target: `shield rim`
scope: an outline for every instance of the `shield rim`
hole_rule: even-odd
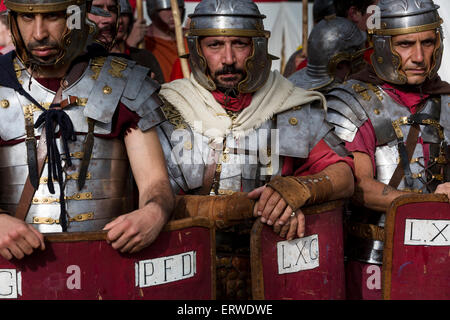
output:
[[[382,300],[391,300],[391,290],[392,268],[393,247],[393,243],[395,228],[395,221],[398,208],[406,204],[416,203],[431,202],[448,203],[448,197],[443,194],[432,194],[416,195],[405,195],[397,197],[391,204],[386,213],[386,218],[384,230],[384,247],[383,254],[382,277]]]

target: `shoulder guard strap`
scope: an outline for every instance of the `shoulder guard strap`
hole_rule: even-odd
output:
[[[287,156],[299,158],[307,158],[311,149],[321,138],[318,134],[323,124],[325,117],[325,111],[320,104],[306,104],[281,113],[277,114],[277,128],[279,131],[279,140],[280,138],[279,151],[281,156]]]
[[[368,119],[370,119],[375,131],[376,137],[379,144],[385,144],[396,139],[396,135],[389,114],[389,106],[385,106],[384,100],[386,97],[379,88],[374,85],[355,80],[349,80],[328,94],[328,95],[340,99],[342,103],[331,102],[331,108],[340,113],[343,109],[341,107],[343,103],[352,109],[359,120],[363,120],[365,118],[361,114],[361,108],[363,109]],[[328,116],[329,121],[334,123],[338,121],[332,116]],[[358,125],[354,123],[358,128],[366,121],[364,120]],[[345,122],[341,122],[340,126],[345,129]],[[335,90],[340,90],[345,92],[347,94],[339,93]],[[341,138],[348,140],[348,136],[341,136]],[[341,131],[337,129],[336,133],[341,135]],[[355,131],[350,141],[352,141],[356,133]],[[344,99],[349,98],[350,95],[353,99],[343,100]],[[355,100],[357,104],[354,103]]]
[[[441,105],[440,124],[444,131],[444,135],[447,145],[450,145],[450,95],[444,95],[442,96],[441,97]]]
[[[96,120],[102,123],[110,123],[124,91],[127,81],[127,76],[130,76],[130,69],[128,65],[128,60],[113,56],[109,56],[107,57],[97,57],[91,60],[90,67],[94,72],[92,78],[96,80],[93,89],[90,94],[84,111],[84,115],[89,118]]]
[[[158,126],[160,139],[162,144],[170,175],[177,185],[186,192],[199,188],[203,185],[203,178],[205,167],[204,161],[202,156],[206,148],[202,143],[201,136],[195,137],[196,134],[183,119],[177,110],[168,102],[164,100],[164,105],[163,110],[167,120],[163,122]]]
[[[137,113],[141,118],[138,123],[138,127],[143,131],[146,131],[156,126],[167,119],[166,118],[162,109],[164,105],[158,94],[160,86],[157,82],[147,77],[144,73],[144,68],[139,68],[140,76],[144,76],[140,83],[133,81],[135,86],[140,88],[137,90],[130,89],[127,93],[126,91],[120,101],[131,110]]]

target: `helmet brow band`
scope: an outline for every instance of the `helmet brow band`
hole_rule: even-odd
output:
[[[193,29],[188,32],[186,36],[230,36],[253,37],[264,37],[269,38],[271,32],[265,31],[252,30],[238,29]]]
[[[393,36],[407,34],[411,33],[415,33],[432,30],[438,28],[443,22],[442,18],[439,21],[434,23],[420,26],[415,26],[403,28],[389,29],[372,29],[368,30],[369,34],[373,34],[383,36]]]

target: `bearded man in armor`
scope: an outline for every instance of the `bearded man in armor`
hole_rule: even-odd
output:
[[[364,46],[367,38],[366,33],[362,31],[353,23],[346,18],[332,16],[334,17],[325,18],[315,25],[308,39],[308,60],[307,67],[296,72],[288,78],[291,81],[297,86],[309,90],[317,90],[323,93],[328,91],[335,87],[347,79],[350,75],[359,71],[364,67],[365,63],[363,59]]]
[[[173,199],[164,159],[155,126],[165,120],[157,93],[159,85],[147,77],[148,69],[137,65],[132,61],[112,56],[97,56],[93,58],[86,53],[86,45],[94,38],[97,26],[87,18],[92,2],[83,0],[10,0],[5,3],[9,10],[11,30],[16,50],[0,58],[0,99],[2,107],[0,111],[0,178],[1,182],[0,207],[4,210],[0,216],[0,253],[5,259],[21,258],[45,247],[43,233],[107,230],[107,240],[113,248],[125,252],[136,252],[153,242],[169,218],[173,207]],[[130,167],[139,190],[139,209],[134,210]]]
[[[372,65],[352,76],[351,80],[328,93],[328,120],[335,125],[336,133],[346,142],[346,146],[354,155],[357,182],[353,205],[350,209],[348,244],[346,250],[348,261],[348,284],[347,293],[350,298],[380,298],[381,290],[369,290],[366,284],[361,282],[361,276],[371,265],[381,265],[383,257],[383,230],[386,210],[396,197],[410,193],[435,193],[450,194],[449,146],[450,138],[450,87],[448,83],[441,81],[437,73],[441,64],[443,45],[442,21],[432,0],[382,0],[378,3],[381,10],[381,29],[371,29],[374,52],[371,57]]]
[[[157,128],[169,167],[169,176],[175,193],[183,192],[192,194],[225,195],[243,191],[252,199],[260,199],[254,208],[254,216],[260,216],[262,222],[272,226],[280,236],[290,239],[303,236],[305,228],[301,207],[334,199],[346,198],[353,193],[352,163],[341,143],[325,120],[324,100],[322,94],[297,88],[277,72],[271,72],[271,61],[275,58],[268,53],[269,32],[264,30],[262,15],[252,0],[203,0],[195,9],[187,36],[190,55],[189,60],[192,73],[189,79],[180,79],[163,85],[160,94],[166,106],[164,110],[168,119]]]

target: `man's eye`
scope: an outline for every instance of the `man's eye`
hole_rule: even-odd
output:
[[[23,13],[25,14],[21,14],[20,17],[25,20],[32,20],[34,16],[35,15],[29,14]]]
[[[242,42],[241,42],[237,42],[233,44],[237,47],[243,48],[241,47],[246,47],[250,44]]]
[[[405,48],[410,47],[412,44],[408,42],[401,42],[397,44],[399,46]]]

